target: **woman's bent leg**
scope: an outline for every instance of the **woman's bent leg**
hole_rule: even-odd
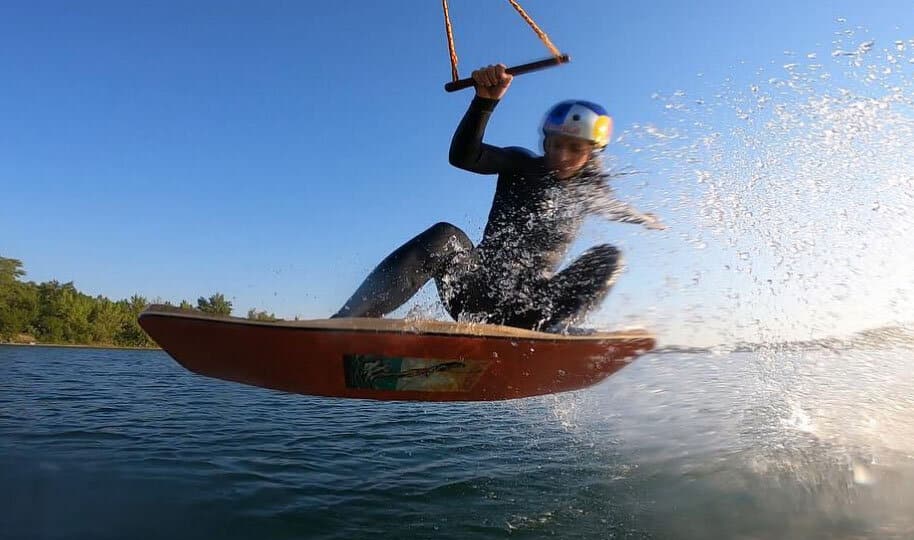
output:
[[[400,247],[383,260],[369,275],[352,296],[333,317],[380,317],[395,310],[406,302],[432,278],[441,278],[446,275],[453,261],[461,254],[471,250],[473,246],[466,234],[455,226],[448,223],[440,222],[421,233]]]
[[[590,311],[605,299],[623,267],[621,252],[612,245],[599,245],[587,251],[565,269],[554,276],[545,288],[546,297],[542,303],[549,316],[541,327],[551,330],[563,330],[584,317]]]

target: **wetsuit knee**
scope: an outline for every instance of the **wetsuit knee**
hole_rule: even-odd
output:
[[[442,251],[453,251],[472,248],[472,243],[466,234],[459,228],[452,224],[445,222],[438,222],[422,233],[426,240],[426,248],[433,253],[438,253]]]
[[[589,249],[585,254],[585,256],[590,256],[599,261],[605,263],[611,263],[617,265],[621,265],[623,261],[622,252],[614,246],[609,244],[602,244]]]
[[[465,233],[451,223],[439,222],[402,245],[389,255],[376,267],[334,317],[378,317],[393,311],[408,300],[432,278],[439,282],[449,273],[458,255],[473,248],[472,244]]]
[[[601,244],[590,249],[582,255],[581,259],[589,260],[589,264],[586,264],[594,274],[598,278],[609,283],[612,283],[624,266],[624,259],[621,251],[613,245],[605,244]]]
[[[609,244],[600,244],[589,249],[586,253],[592,253],[596,256],[607,259],[621,257],[621,251],[613,245]]]

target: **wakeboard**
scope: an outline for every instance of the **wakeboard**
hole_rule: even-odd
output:
[[[655,346],[655,339],[643,329],[585,335],[562,335],[494,325],[426,320],[347,318],[299,321],[258,321],[210,314],[154,304],[139,315],[139,324],[171,357],[188,370],[204,376],[305,395],[383,400],[468,401],[506,400],[581,389],[600,382]]]

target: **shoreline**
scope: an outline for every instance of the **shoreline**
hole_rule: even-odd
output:
[[[34,347],[57,348],[101,349],[102,350],[127,350],[150,351],[161,351],[161,347],[133,347],[125,346],[103,345],[73,344],[66,344],[30,343],[14,343],[0,342],[0,347],[4,346],[21,347]]]

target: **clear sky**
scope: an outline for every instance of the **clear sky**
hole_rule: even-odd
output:
[[[285,317],[323,317],[336,310],[369,271],[389,250],[437,221],[451,221],[479,240],[494,190],[494,179],[455,170],[446,162],[449,139],[472,94],[442,91],[450,73],[439,1],[356,2],[120,2],[83,0],[0,3],[0,255],[24,260],[28,279],[72,281],[84,292],[122,298],[135,294],[175,301],[223,291],[240,314],[255,306]],[[621,244],[627,253],[628,270],[595,321],[656,326],[667,341],[705,343],[803,327],[796,335],[860,326],[859,316],[823,323],[823,314],[847,312],[853,272],[835,275],[817,297],[803,277],[767,294],[773,232],[799,227],[786,243],[802,246],[817,229],[775,219],[796,209],[754,208],[762,238],[732,233],[746,215],[714,216],[759,205],[761,191],[745,191],[759,139],[761,122],[742,130],[736,111],[754,84],[778,85],[764,68],[785,78],[794,62],[836,75],[806,95],[783,98],[787,108],[807,99],[838,95],[837,77],[875,100],[885,96],[888,85],[866,85],[867,65],[853,67],[836,51],[838,38],[849,49],[874,38],[880,64],[896,67],[891,76],[879,71],[880,82],[898,76],[910,98],[910,44],[895,65],[885,51],[914,37],[914,12],[907,1],[628,2],[527,0],[521,3],[573,63],[517,79],[489,125],[488,142],[539,149],[538,124],[545,109],[562,98],[577,97],[604,103],[615,117],[618,139],[609,148],[617,167],[635,166],[642,174],[615,182],[618,195],[664,217],[673,227],[660,234],[629,225],[590,223],[576,253],[598,240]],[[546,50],[506,1],[450,0],[461,74],[488,62],[521,63],[546,56]],[[724,139],[699,167],[663,136],[678,129],[690,144],[718,132]],[[882,280],[894,280],[867,310],[878,315],[914,281],[904,267]],[[851,184],[829,179],[822,200],[832,201]],[[872,172],[880,186],[904,174],[898,167]],[[886,222],[898,234],[908,231],[909,216]],[[805,127],[793,125],[779,133],[794,140]],[[841,243],[860,230],[822,227],[847,232],[832,240]],[[806,181],[839,176],[809,170]],[[754,321],[771,317],[781,325],[752,327]],[[776,144],[763,149],[766,157],[783,156]],[[696,112],[682,103],[715,104]],[[432,305],[434,296],[427,291],[417,302]],[[911,126],[903,117],[895,125],[898,130]],[[857,206],[874,204],[865,193]],[[700,170],[714,177],[709,189]],[[853,147],[863,160],[870,150]]]

